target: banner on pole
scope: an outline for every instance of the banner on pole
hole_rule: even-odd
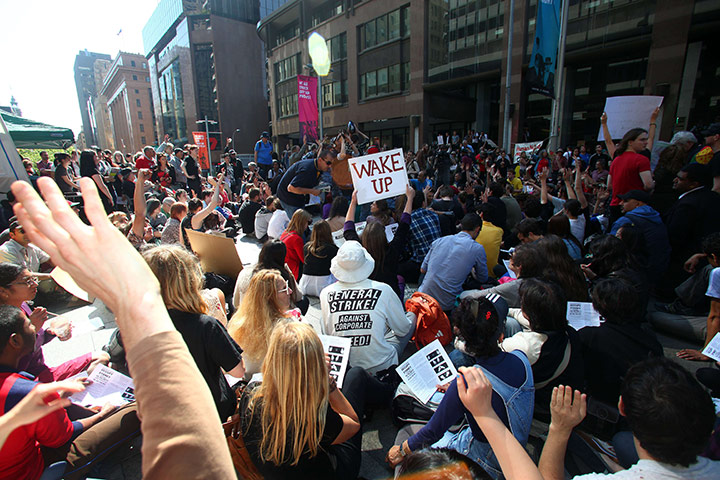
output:
[[[554,88],[557,63],[558,46],[560,27],[560,15],[562,0],[539,0],[538,7],[533,47],[527,75],[528,86],[531,92],[555,98]]]
[[[317,91],[317,86],[318,78],[309,76],[298,75],[298,110],[300,137],[306,136],[308,141],[315,142],[318,138],[318,127],[319,119],[318,114]]]
[[[377,200],[394,197],[405,193],[408,182],[407,172],[402,149],[396,149],[349,159],[350,169],[354,187],[358,194],[358,204],[365,204]]]
[[[607,113],[607,124],[612,139],[621,139],[627,131],[633,128],[640,128],[649,129],[650,118],[654,110],[662,105],[663,100],[663,96],[618,96],[616,97],[607,97],[603,112]],[[601,124],[598,135],[598,141],[604,140],[603,130]],[[657,124],[661,124],[662,120],[661,112],[656,121]]]
[[[536,141],[538,142],[519,143],[515,145],[513,159],[517,159],[522,152],[532,153],[541,148],[543,141]]]
[[[204,132],[192,132],[194,142],[198,147],[198,159],[199,168],[207,171],[210,167],[210,161],[208,157],[208,151],[206,133]]]

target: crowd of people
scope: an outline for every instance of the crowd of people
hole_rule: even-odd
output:
[[[168,141],[130,157],[118,152],[88,150],[27,166],[33,185],[16,181],[2,212],[8,226],[0,256],[0,478],[85,478],[110,452],[142,434],[143,474],[151,478],[359,478],[363,428],[376,410],[390,409],[400,428],[386,459],[396,478],[684,478],[720,478],[720,431],[712,399],[720,393],[720,368],[699,349],[680,350],[679,358],[709,363],[694,376],[665,354],[648,319],[648,311],[705,317],[704,347],[720,330],[720,124],[712,124],[700,134],[679,131],[668,143],[655,139],[655,111],[648,130],[634,127],[615,145],[603,120],[605,143],[523,153],[514,158],[477,132],[448,135],[405,156],[408,180],[405,194],[360,205],[349,171],[349,159],[386,149],[351,123],[335,136],[276,152],[265,131],[256,145],[254,162],[243,166],[229,142],[213,175],[199,168],[196,145],[177,148]],[[46,365],[41,346],[54,338],[68,339],[73,326],[52,319],[44,302],[58,289],[46,272],[60,266],[84,289],[101,299],[116,316],[119,330],[104,351],[87,353],[53,368]],[[442,341],[460,375],[437,387],[439,401],[413,403],[422,414],[413,422],[398,413],[397,394],[408,389],[395,370],[429,335]],[[203,271],[187,231],[198,231],[258,243],[259,259],[234,278]],[[133,376],[137,401],[120,408],[107,405],[95,411],[69,404],[65,397],[86,387],[73,377],[104,364]],[[349,365],[339,389],[319,335],[349,338]],[[568,322],[568,302],[588,302],[601,318],[598,325],[579,327]],[[310,296],[319,298],[319,322],[309,320]],[[602,444],[612,460],[589,447]]]

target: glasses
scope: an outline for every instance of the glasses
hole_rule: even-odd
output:
[[[24,284],[30,287],[34,286],[39,284],[39,280],[38,277],[32,276],[31,277],[27,277],[24,279],[9,284],[9,286],[16,285],[22,285]]]
[[[287,281],[285,281],[285,288],[278,290],[278,293],[285,293],[290,294],[292,291]]]

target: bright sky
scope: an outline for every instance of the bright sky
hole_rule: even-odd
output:
[[[82,123],[74,80],[73,67],[76,56],[80,50],[109,54],[114,60],[119,50],[143,54],[142,29],[157,5],[157,0],[0,0],[0,16],[3,20],[0,30],[0,105],[9,105],[11,94],[16,98],[24,117],[43,122],[72,129],[76,137],[81,130]]]

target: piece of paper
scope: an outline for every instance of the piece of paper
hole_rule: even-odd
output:
[[[443,145],[444,143],[444,137],[442,135],[438,135],[437,137],[437,141],[438,145]]]
[[[338,248],[342,246],[345,242],[344,235],[343,236],[344,228],[331,233],[333,241]],[[366,227],[366,222],[360,222],[355,224],[355,230],[359,238]],[[386,234],[387,236],[387,229]]]
[[[91,382],[84,391],[74,394],[69,398],[75,403],[87,407],[101,407],[108,402],[116,406],[120,406],[135,401],[134,388],[133,379],[104,365],[98,365],[88,378]]]
[[[440,342],[437,339],[418,351],[395,369],[398,374],[422,403],[427,403],[437,390],[437,385],[442,385],[450,382],[457,376],[457,372]]]
[[[203,271],[215,273],[228,276],[232,278],[236,278],[243,267],[235,243],[232,239],[222,236],[218,236],[200,232],[189,229],[185,229],[193,251],[197,254],[200,260]]]
[[[717,333],[711,340],[703,350],[702,353],[716,361],[720,361],[720,333]]]
[[[51,272],[50,275],[57,284],[69,293],[82,300],[91,303],[95,300],[90,294],[80,287],[79,287],[70,274],[56,266]]]
[[[385,229],[386,237],[388,242],[392,241],[398,228],[398,223],[393,223],[391,224],[386,226]]]
[[[630,130],[634,128],[640,128],[649,129],[650,117],[654,110],[661,105],[663,101],[663,97],[659,96],[618,96],[616,97],[607,97],[604,110],[608,117],[607,124],[612,139],[620,139]],[[604,140],[603,130],[601,124],[598,135],[598,141]],[[662,119],[662,111],[655,122],[660,126]]]
[[[511,270],[510,265],[510,261],[506,259],[505,259],[503,260],[502,260],[505,267],[510,278],[517,279],[517,277],[514,271]]]
[[[354,187],[357,192],[358,204],[363,205],[377,200],[394,197],[405,193],[408,182],[406,166],[402,149],[396,149],[348,159]]]
[[[324,350],[330,357],[330,374],[336,381],[338,388],[342,388],[344,377],[347,370],[352,339],[344,337],[323,335],[319,334]]]
[[[230,387],[233,387],[242,381],[242,378],[238,378],[231,375],[227,373],[224,373],[224,376],[227,382]]]
[[[591,302],[567,302],[567,307],[566,314],[569,325],[576,330],[579,330],[586,327],[598,327],[601,323],[600,315],[594,308]]]

